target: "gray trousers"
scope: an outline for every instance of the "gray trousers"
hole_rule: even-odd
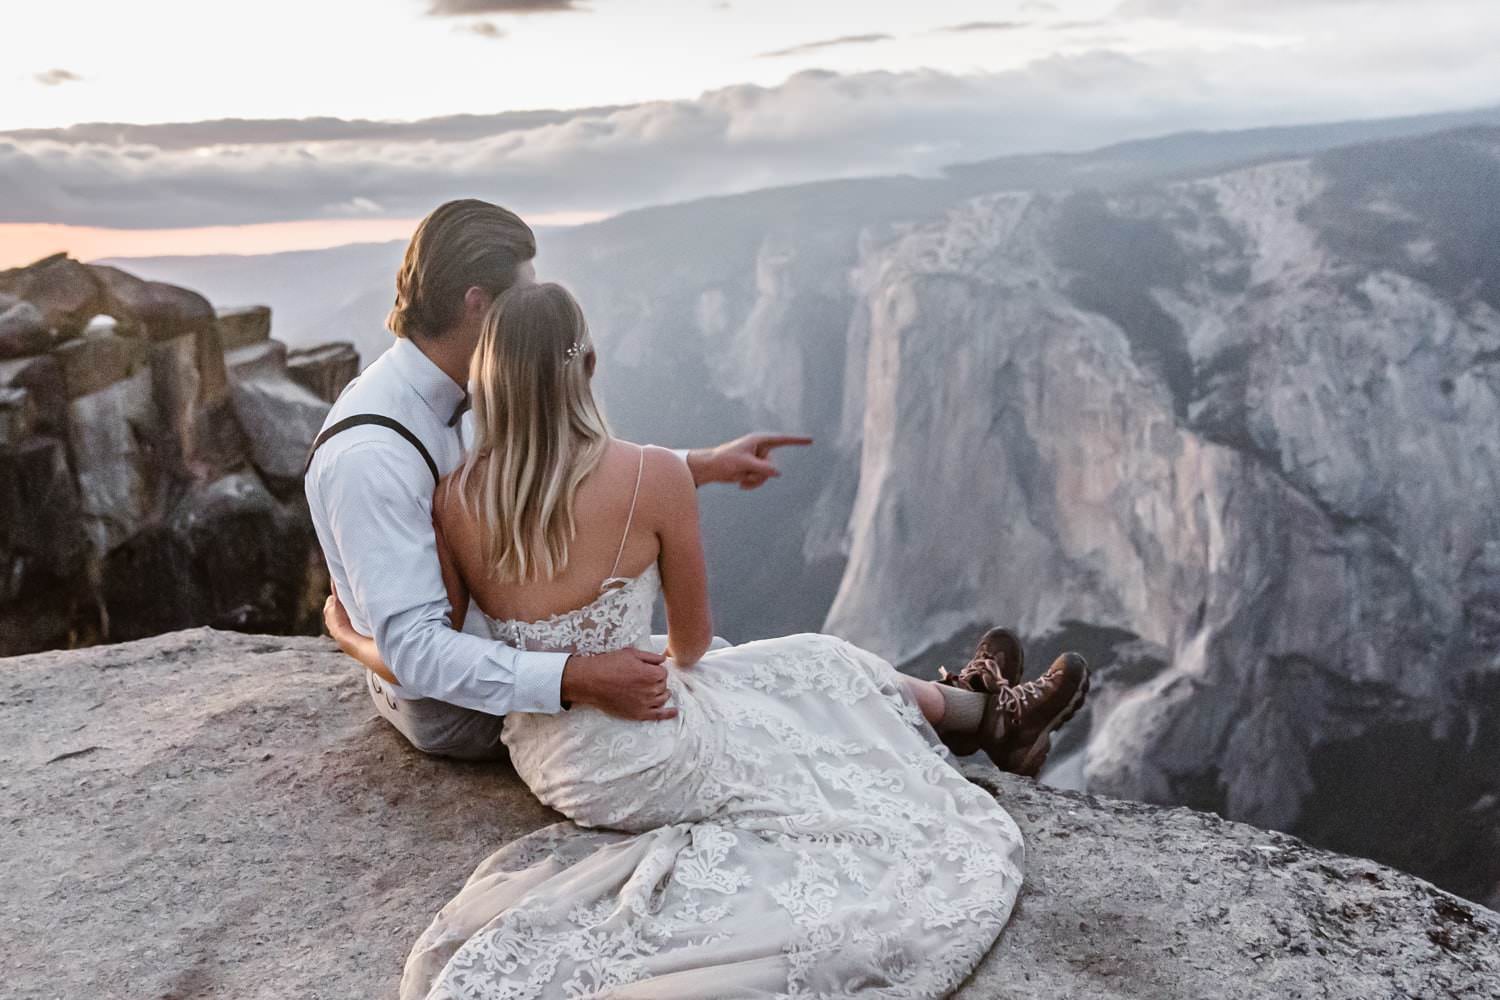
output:
[[[414,748],[428,754],[467,760],[490,760],[506,758],[507,751],[500,738],[505,718],[431,699],[396,698],[374,672],[365,671],[368,689],[376,711],[400,733]],[[667,636],[657,635],[640,645],[644,648],[661,653],[666,647]],[[716,636],[710,649],[725,648],[731,644]]]

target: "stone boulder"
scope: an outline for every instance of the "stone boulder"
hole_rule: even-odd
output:
[[[360,358],[353,344],[348,342],[335,342],[312,348],[288,352],[287,361],[287,374],[300,385],[330,404],[336,401],[345,386],[360,372]]]
[[[301,495],[301,479],[312,444],[330,408],[330,404],[293,379],[288,372],[288,357],[285,345],[277,341],[266,341],[228,353],[226,357],[235,414],[249,438],[251,455],[254,465],[278,494],[286,496]]]
[[[0,359],[11,358],[40,354],[46,350],[50,341],[49,332],[41,312],[33,303],[17,300],[7,307],[0,301]]]
[[[56,436],[66,435],[67,395],[64,370],[55,357],[43,355],[0,362],[0,387],[26,389],[30,396],[38,430]]]
[[[58,340],[78,335],[94,316],[107,312],[108,297],[93,269],[62,254],[56,254],[24,267],[0,271],[0,291],[28,302],[40,312],[45,328]]]
[[[234,411],[226,366],[217,326],[211,322],[169,339],[157,339],[149,348],[154,391],[162,414],[169,463],[181,469],[191,481],[203,483],[231,472],[245,464],[250,445]]]
[[[6,928],[6,992],[19,1000],[59,997],[392,997],[406,951],[434,912],[461,886],[475,865],[500,845],[559,818],[537,803],[506,764],[467,764],[421,756],[374,715],[356,667],[323,639],[248,636],[197,629],[133,643],[12,659],[0,675],[0,783],[9,804],[0,854],[0,920]],[[969,1000],[1122,1000],[1146,997],[1361,1000],[1377,997],[1493,998],[1500,980],[1500,916],[1379,864],[1309,848],[1294,838],[1196,813],[1059,792],[986,769],[970,776],[996,794],[1020,825],[1027,842],[1026,882],[1014,918],[987,959],[955,996]]]
[[[0,655],[10,650],[43,648],[80,631],[80,610],[87,602],[86,568],[89,549],[79,495],[68,464],[67,449],[62,441],[50,436],[30,436],[18,442],[0,441],[0,610]]]
[[[217,323],[223,347],[226,351],[236,350],[269,340],[271,336],[271,310],[265,306],[250,306],[217,310]]]
[[[208,300],[196,292],[161,282],[147,281],[113,267],[93,264],[92,270],[105,292],[105,302],[101,312],[113,316],[121,325],[120,333],[155,340],[169,340],[189,333],[212,329],[216,324],[216,314]]]
[[[0,445],[14,445],[30,435],[35,424],[35,409],[30,392],[24,388],[9,387],[0,389]]]
[[[192,487],[165,519],[134,535],[109,553],[101,569],[100,598],[112,618],[111,638],[136,639],[203,622],[221,628],[251,631],[305,627],[320,620],[321,605],[328,592],[328,580],[305,507],[279,503],[253,471],[244,469]],[[171,587],[142,586],[150,580],[171,580]]]

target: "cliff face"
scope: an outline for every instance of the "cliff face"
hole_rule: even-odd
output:
[[[301,463],[332,398],[357,369],[353,349],[336,345],[288,359],[286,347],[270,339],[269,309],[216,312],[207,300],[191,291],[59,256],[0,274],[0,656],[50,647],[142,636],[198,623],[254,630],[297,631],[313,627],[326,585],[298,481]]]
[[[864,299],[849,356],[863,358],[845,395],[844,439],[858,482],[843,540],[849,560],[826,626],[902,661],[922,660],[989,621],[1015,623],[1040,646],[1082,645],[1102,669],[1089,720],[1071,733],[1064,780],[1116,796],[1196,806],[1369,853],[1489,900],[1500,898],[1500,544],[1500,287],[1493,249],[1500,245],[1500,134],[1489,130],[1276,163],[1123,194],[989,195],[866,255],[857,272]],[[1439,193],[1423,180],[1439,165],[1447,181]]]
[[[506,842],[558,819],[536,802],[505,765],[473,765],[427,758],[411,750],[373,712],[354,666],[325,640],[238,635],[199,629],[143,641],[11,660],[0,675],[0,788],[10,806],[0,834],[0,910],[7,997],[371,997],[392,995],[409,944],[481,859]],[[1395,870],[1313,849],[1292,838],[1198,814],[1061,792],[978,769],[972,777],[995,792],[1021,826],[1028,848],[1026,879],[1016,916],[975,975],[955,996],[969,1000],[1236,996],[1246,998],[1492,997],[1500,980],[1500,917]]]

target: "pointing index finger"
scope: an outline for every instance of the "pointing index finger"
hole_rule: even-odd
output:
[[[782,435],[764,434],[758,436],[755,446],[756,452],[762,454],[771,449],[788,446],[807,446],[813,444],[814,440],[811,436],[801,435]]]

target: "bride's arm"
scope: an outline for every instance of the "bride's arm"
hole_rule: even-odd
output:
[[[668,621],[668,654],[679,666],[688,666],[698,661],[711,645],[713,632],[695,483],[692,472],[677,455],[657,449],[648,451],[648,479],[658,484],[655,523],[660,548],[659,563]]]
[[[325,601],[324,614],[325,627],[342,652],[359,662],[367,669],[392,685],[399,685],[399,682],[379,653],[376,642],[373,638],[362,634],[355,629],[337,593],[336,588],[330,588],[334,590]]]
[[[327,630],[343,652],[389,683],[398,685],[399,681],[383,659],[373,638],[362,634],[355,629],[335,591],[325,602],[324,617]],[[450,623],[453,630],[461,630],[465,621],[469,600],[468,590],[458,571],[443,530],[443,522],[447,516],[448,501],[446,480],[438,488],[433,500],[433,524],[443,579],[451,605]]]
[[[454,524],[453,518],[459,513],[457,500],[452,495],[451,485],[453,480],[451,475],[441,482],[434,495],[433,506],[433,521],[442,576],[450,604],[450,625],[455,630],[462,630],[466,617],[470,596],[466,585],[463,581],[445,534],[444,524]]]

